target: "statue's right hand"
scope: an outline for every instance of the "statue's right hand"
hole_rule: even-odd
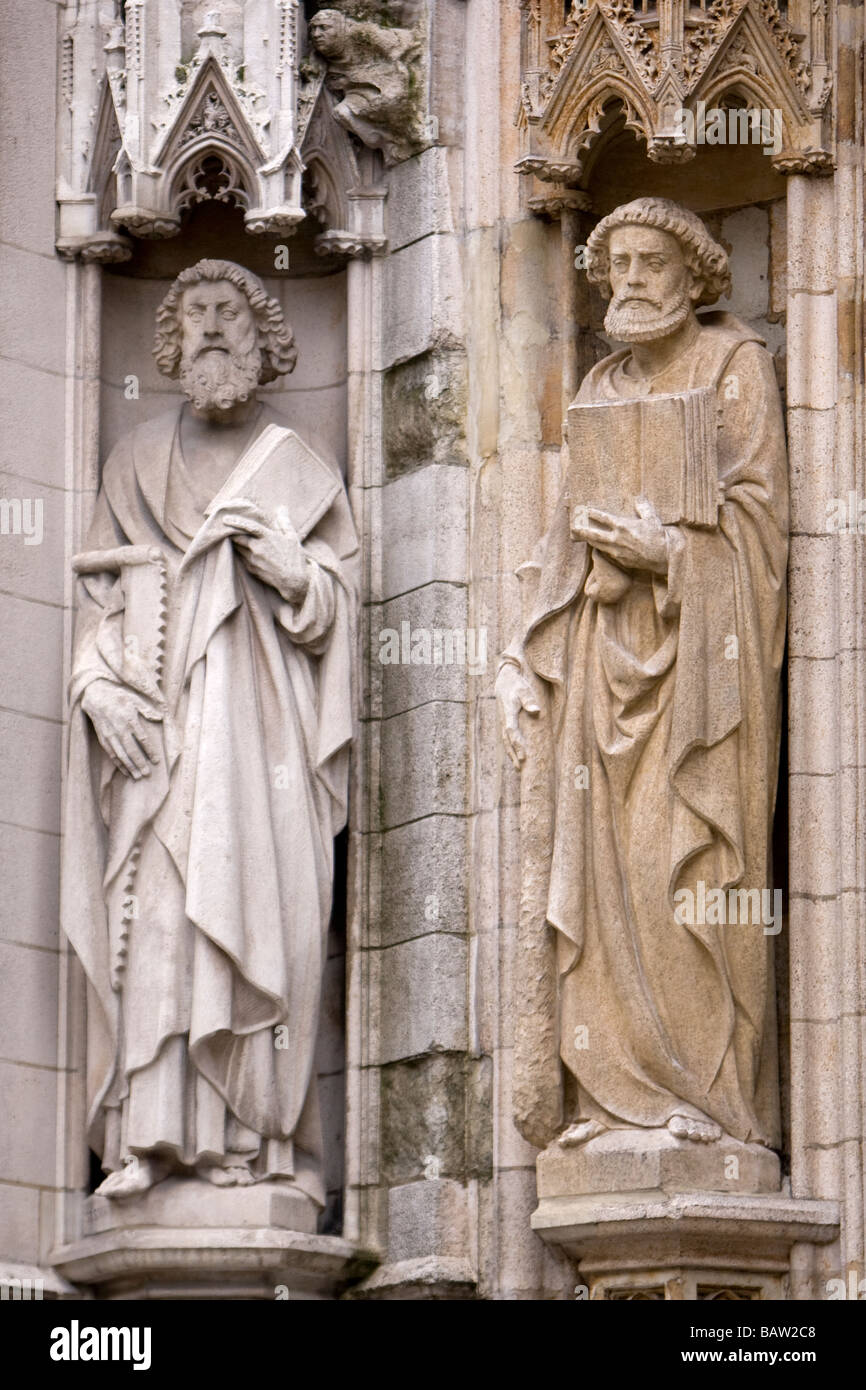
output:
[[[522,709],[532,716],[538,716],[540,709],[532,685],[517,666],[508,661],[500,670],[496,682],[496,695],[499,708],[500,724],[506,750],[514,766],[519,770],[526,757],[526,744],[520,729],[519,718]]]
[[[101,679],[93,682],[88,686],[82,699],[82,707],[90,719],[100,745],[119,771],[135,780],[150,776],[151,764],[159,763],[160,757],[153,731],[148,728],[145,721],[158,721],[162,716],[129,690],[108,680]]]

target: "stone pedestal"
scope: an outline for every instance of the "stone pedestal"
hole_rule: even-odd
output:
[[[552,1145],[537,1158],[538,1204],[531,1227],[548,1243],[562,1249],[573,1261],[585,1296],[599,1300],[759,1300],[787,1298],[791,1249],[796,1244],[825,1244],[837,1238],[839,1215],[836,1203],[796,1200],[780,1190],[778,1158],[767,1149],[726,1139],[707,1145],[697,1145],[662,1132],[612,1131],[574,1150]]]
[[[778,1193],[781,1184],[779,1160],[775,1153],[762,1146],[726,1138],[711,1144],[699,1144],[676,1138],[666,1130],[611,1130],[586,1144],[564,1149],[555,1141],[537,1158],[538,1197],[542,1199],[570,1194],[663,1192]]]
[[[305,1193],[282,1184],[260,1184],[248,1188],[220,1189],[196,1180],[167,1179],[141,1198],[120,1203],[93,1195],[83,1201],[81,1238],[53,1251],[52,1266],[71,1283],[89,1290],[102,1299],[138,1299],[324,1300],[336,1298],[348,1281],[361,1276],[376,1262],[372,1257],[362,1258],[354,1244],[341,1238],[316,1234],[317,1209]]]

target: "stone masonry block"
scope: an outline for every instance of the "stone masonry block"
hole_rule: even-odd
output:
[[[374,968],[378,973],[381,1003],[379,1039],[371,1039],[371,1047],[382,1063],[418,1056],[431,1051],[459,1051],[467,1046],[466,992],[467,984],[467,946],[463,938],[436,933],[375,952]]]
[[[467,469],[438,465],[432,465],[387,483],[383,488],[382,507],[383,546],[381,599],[386,600],[435,581],[458,583],[467,581],[469,478]]]
[[[382,721],[381,730],[380,800],[381,828],[387,829],[437,813],[460,815],[465,812],[468,756],[465,706],[459,703],[435,702]]]

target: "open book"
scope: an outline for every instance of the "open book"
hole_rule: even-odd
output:
[[[664,525],[683,524],[701,527],[716,527],[718,520],[718,469],[716,392],[711,388],[699,388],[681,393],[650,396],[632,400],[571,405],[568,412],[569,488],[572,516],[577,508],[594,507],[619,515],[635,516],[635,500],[642,495],[650,501]]]

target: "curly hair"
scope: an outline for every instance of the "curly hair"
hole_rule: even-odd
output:
[[[180,273],[157,311],[156,320],[157,325],[153,351],[159,370],[172,379],[178,378],[182,351],[182,332],[180,305],[183,292],[191,286],[204,282],[228,281],[246,296],[256,321],[262,358],[260,384],[266,384],[294,370],[297,358],[293,332],[285,320],[279,301],[268,295],[259,277],[237,264],[226,260],[204,259]]]
[[[617,208],[600,222],[590,234],[587,244],[587,272],[589,280],[610,292],[609,242],[612,231],[625,226],[643,226],[655,228],[673,235],[679,241],[687,265],[703,288],[696,305],[710,305],[731,291],[731,277],[727,252],[711,236],[698,216],[672,200],[656,197],[647,197],[634,200]]]

